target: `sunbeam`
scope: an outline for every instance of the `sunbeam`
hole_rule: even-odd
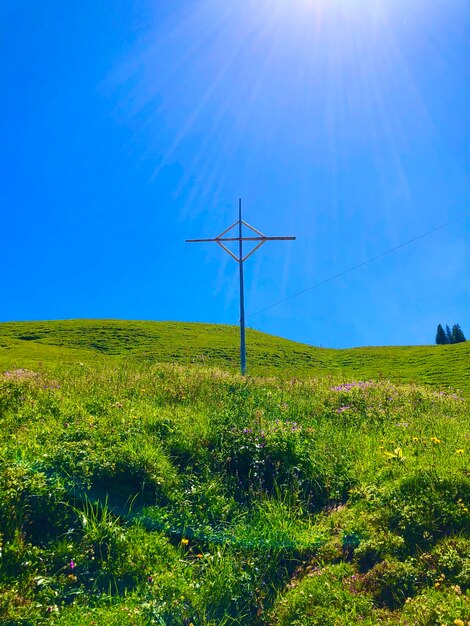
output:
[[[172,192],[179,200],[178,213],[180,220],[196,220],[204,231],[233,218],[233,200],[240,196],[247,198],[247,210],[256,212],[254,221],[264,224],[275,214],[285,229],[303,234],[302,275],[307,285],[316,283],[326,263],[334,272],[394,246],[416,232],[424,232],[429,225],[454,217],[445,197],[446,184],[439,166],[440,127],[435,103],[426,96],[431,86],[423,68],[429,63],[451,77],[455,62],[447,39],[456,27],[439,9],[421,0],[398,4],[391,0],[250,0],[246,2],[205,0],[180,5],[162,21],[156,17],[135,57],[128,62],[114,82],[125,92],[133,92],[125,117],[136,139],[131,148],[148,166],[150,184],[155,184],[170,165],[177,162],[182,172]],[[290,251],[279,261],[271,251],[253,259],[253,276],[248,288],[253,309],[263,308],[260,294],[275,287],[284,295],[297,272],[298,259]],[[232,278],[232,266],[222,261],[215,291]],[[434,193],[442,202],[424,202],[427,177],[440,186]],[[272,284],[263,279],[263,263],[272,267],[277,280]],[[224,309],[233,309],[236,297],[233,293]],[[416,162],[427,163],[416,177]],[[219,257],[214,253],[208,253],[208,263]]]
[[[427,319],[464,321],[468,311],[468,223],[454,221],[470,203],[468,115],[470,108],[470,11],[468,0],[147,0],[129,2],[0,2],[1,23],[8,24],[0,40],[4,63],[2,108],[3,189],[3,317],[8,318],[62,316],[192,319],[233,322],[237,315],[236,267],[217,250],[188,251],[183,241],[199,233],[219,232],[235,220],[237,199],[242,198],[245,219],[267,232],[292,234],[298,238],[288,246],[267,246],[248,259],[246,269],[246,312],[265,311],[255,318],[261,329],[303,341],[341,346],[392,341],[424,342],[430,338]],[[452,226],[382,259],[381,254],[445,222]],[[310,287],[333,275],[337,278],[310,293]],[[377,263],[362,266],[364,259],[376,259]],[[343,276],[345,267],[358,269]]]

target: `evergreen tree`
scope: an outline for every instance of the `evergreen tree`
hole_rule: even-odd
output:
[[[459,325],[460,324],[454,324],[452,328],[452,343],[466,342],[466,339]]]
[[[441,324],[438,324],[435,340],[436,345],[437,344],[445,344],[447,343],[447,339],[446,334]]]
[[[446,324],[446,328],[445,332],[446,336],[446,343],[450,344],[454,342],[453,341],[452,333],[448,324]]]

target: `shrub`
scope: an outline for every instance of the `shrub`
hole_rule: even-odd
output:
[[[430,552],[424,553],[420,556],[419,562],[423,578],[430,584],[442,583],[459,585],[463,592],[470,588],[470,539],[462,537],[452,537],[440,541]]]
[[[278,420],[273,422],[266,423],[262,429],[258,427],[230,428],[223,435],[219,449],[213,454],[218,466],[223,465],[228,473],[236,478],[236,488],[243,494],[250,492],[265,492],[269,494],[275,493],[276,489],[284,490],[288,489],[300,493],[303,499],[313,510],[317,510],[329,503],[345,501],[353,484],[351,468],[352,461],[346,450],[335,450],[334,446],[325,447],[323,443],[317,442],[311,432],[295,422]]]
[[[299,581],[294,581],[286,592],[278,600],[271,611],[272,623],[278,626],[335,626],[339,624],[354,624],[372,615],[373,606],[370,597],[366,594],[359,594],[350,589],[345,579],[353,574],[354,569],[345,563],[326,567],[322,569],[314,571]]]
[[[404,555],[404,539],[399,535],[392,533],[388,530],[376,529],[372,536],[358,545],[354,552],[354,557],[361,572],[365,572],[383,560],[388,557],[399,557]]]
[[[399,532],[404,538],[409,549],[419,546],[424,547],[444,536],[452,533],[456,533],[468,528],[470,501],[470,477],[457,475],[440,476],[436,470],[427,471],[419,470],[412,474],[404,476],[397,485],[384,499],[385,508],[384,515],[387,520],[391,530]]]
[[[10,540],[18,531],[35,543],[42,543],[67,530],[73,519],[70,511],[63,503],[65,488],[57,477],[48,477],[45,473],[36,471],[26,465],[11,463],[5,460],[0,465],[0,497],[2,504],[0,511],[0,526],[5,536],[5,540]]]
[[[372,595],[377,603],[381,606],[385,606],[391,609],[395,609],[403,604],[407,597],[414,595],[417,589],[418,581],[418,569],[413,561],[408,561],[402,562],[395,559],[388,559],[377,564],[368,572],[362,578],[361,585],[364,590]]]
[[[406,624],[411,624],[414,626],[434,626],[444,624],[460,626],[466,626],[470,618],[470,596],[467,594],[462,594],[460,590],[455,588],[447,589],[443,591],[431,588],[426,590],[415,598],[411,599],[405,603],[402,614],[401,619],[399,623]]]

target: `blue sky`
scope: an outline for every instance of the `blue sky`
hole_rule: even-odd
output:
[[[1,294],[0,320],[83,318],[111,318],[204,321],[235,324],[238,320],[237,264],[215,245],[188,245],[184,239],[216,235],[236,219],[238,198],[242,196],[245,219],[267,235],[297,235],[297,241],[267,244],[245,265],[247,324],[260,330],[317,345],[340,347],[363,345],[433,343],[437,323],[459,323],[470,337],[470,177],[470,6],[466,0],[167,0],[82,0],[78,2],[5,0],[0,3],[2,94],[0,102],[1,226],[0,230]],[[455,218],[467,215],[456,223],[353,272],[263,312],[258,311]]]

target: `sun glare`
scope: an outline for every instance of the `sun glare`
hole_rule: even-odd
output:
[[[154,172],[154,178],[188,143],[195,132],[198,137],[196,147],[188,152],[183,186],[195,176],[200,181],[199,194],[208,189],[215,198],[230,174],[230,160],[242,147],[247,179],[254,174],[250,163],[258,161],[263,151],[275,151],[278,144],[293,150],[320,149],[326,154],[333,172],[342,157],[342,147],[346,140],[351,147],[368,141],[372,148],[380,138],[382,154],[374,155],[380,163],[385,145],[395,161],[404,189],[408,185],[401,161],[406,134],[393,108],[397,95],[422,112],[422,124],[428,124],[428,116],[396,39],[397,26],[405,19],[392,0],[249,0],[241,5],[235,0],[205,0],[181,11],[166,24],[157,24],[153,40],[133,62],[127,80],[136,87],[133,101],[137,118],[145,120],[140,131],[161,144],[159,118],[165,117],[168,125],[179,129],[167,142],[164,154],[160,152]],[[302,172],[297,172],[297,185],[303,185]]]

